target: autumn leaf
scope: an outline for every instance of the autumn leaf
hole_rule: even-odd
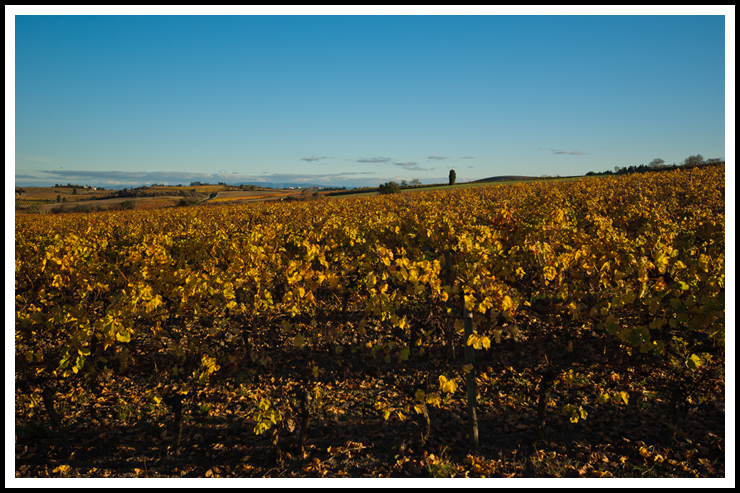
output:
[[[686,363],[687,366],[690,370],[695,371],[700,368],[703,364],[704,363],[701,357],[697,356],[696,354],[692,354],[688,359]]]
[[[441,402],[441,398],[439,394],[440,393],[435,392],[434,393],[428,394],[426,397],[426,401],[427,403],[435,406],[439,406]]]
[[[455,380],[448,380],[444,375],[440,375],[439,379],[440,383],[440,387],[441,391],[449,393],[454,393],[458,386]]]
[[[507,295],[506,294],[503,298],[502,303],[502,310],[509,312],[514,309],[514,303],[512,299]]]
[[[123,342],[128,343],[131,339],[130,334],[127,330],[122,332],[117,332],[116,334],[116,338],[119,342]]]
[[[471,345],[476,349],[480,349],[483,347],[487,349],[490,348],[490,341],[488,337],[484,336],[480,336],[474,333],[470,335],[467,341],[467,345]]]

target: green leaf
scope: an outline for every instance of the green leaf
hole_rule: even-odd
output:
[[[616,322],[616,318],[614,314],[609,314],[606,321],[606,326],[609,333],[613,335],[617,334],[620,328],[618,324]]]

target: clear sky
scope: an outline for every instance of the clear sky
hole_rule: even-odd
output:
[[[104,186],[132,186],[155,183],[223,182],[287,182],[352,187],[418,178],[425,183],[446,182],[449,170],[455,168],[458,182],[500,175],[578,175],[664,159],[668,165],[699,153],[706,158],[727,157],[725,137],[726,107],[734,124],[734,50],[732,54],[732,101],[726,102],[726,29],[723,15],[605,15],[589,16],[465,15],[281,16],[277,15],[161,16],[16,15],[14,21],[14,68],[6,9],[6,81],[15,69],[15,185],[44,186],[67,182]],[[734,41],[734,8],[724,7],[710,12],[732,12],[732,37]]]

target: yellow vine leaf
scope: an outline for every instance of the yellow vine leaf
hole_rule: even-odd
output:
[[[444,375],[440,375],[439,379],[440,383],[440,387],[441,391],[449,393],[454,393],[458,386],[455,380],[448,380]]]

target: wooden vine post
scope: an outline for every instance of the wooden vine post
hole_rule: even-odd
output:
[[[539,386],[539,391],[537,417],[537,436],[539,440],[543,440],[546,423],[546,416],[547,402],[549,398],[549,394],[553,387],[558,372],[552,370],[548,370],[543,373]]]
[[[447,330],[448,362],[452,363],[455,359],[455,353],[453,339],[454,330],[453,328],[452,317],[449,317],[447,325]],[[444,252],[445,258],[445,280],[446,286],[452,287],[452,275],[451,256],[451,252],[449,249]],[[451,308],[453,304],[452,297],[451,295],[446,304],[446,308]]]
[[[305,445],[308,429],[310,418],[310,412],[309,405],[311,401],[311,397],[308,383],[307,382],[301,392],[301,399],[300,418],[301,416],[299,443],[301,453],[304,458],[307,457],[305,449]]]
[[[163,402],[171,408],[173,409],[175,418],[172,430],[174,437],[172,449],[173,454],[179,457],[181,450],[181,444],[183,424],[183,410],[182,395],[175,394],[163,397]]]
[[[473,333],[473,313],[464,308],[463,310],[464,324],[465,364],[472,366],[466,377],[467,385],[468,419],[468,432],[471,447],[477,448],[479,444],[479,440],[477,410],[477,391],[474,347],[467,342]]]

